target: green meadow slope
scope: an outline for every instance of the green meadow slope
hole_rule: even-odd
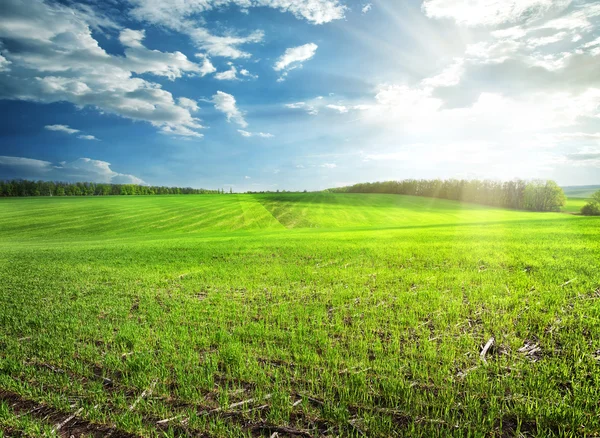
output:
[[[600,219],[559,213],[516,212],[439,200],[392,195],[286,194],[262,195],[0,199],[0,436],[147,436],[329,436],[594,436],[600,434],[598,407],[600,391]],[[482,359],[480,352],[492,337],[494,342]]]
[[[14,198],[0,199],[0,235],[5,239],[11,238],[18,239],[40,238],[49,239],[98,238],[106,236],[140,236],[194,235],[220,232],[309,228],[391,228],[395,227],[497,222],[531,220],[561,219],[557,216],[505,210],[438,199],[395,195],[312,193],[302,194],[285,193],[258,195],[225,195],[133,197]]]
[[[600,191],[600,185],[592,185],[588,186],[578,186],[564,187],[563,190],[566,196],[570,197],[581,198],[585,199],[591,197],[595,192]]]

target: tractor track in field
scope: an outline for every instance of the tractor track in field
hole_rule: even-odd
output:
[[[335,391],[332,399],[324,400],[310,394],[307,390],[312,383],[301,378],[292,378],[295,388],[291,389],[290,396],[291,400],[306,399],[313,411],[295,410],[290,413],[290,421],[285,425],[270,424],[262,420],[263,415],[258,418],[250,418],[249,413],[259,411],[263,414],[269,413],[270,405],[264,400],[256,399],[256,404],[245,406],[249,409],[239,410],[219,407],[215,404],[194,402],[167,395],[153,395],[151,400],[156,400],[171,408],[170,420],[143,414],[141,421],[147,428],[165,432],[169,430],[177,436],[211,437],[204,431],[188,427],[185,420],[186,409],[192,409],[202,416],[209,415],[219,417],[249,433],[253,436],[270,436],[276,432],[281,436],[326,436],[333,430],[341,428],[349,432],[357,428],[351,423],[331,423],[319,415],[328,403],[337,403],[340,395]],[[85,385],[89,382],[102,383],[103,389],[107,394],[120,394],[133,403],[142,393],[141,389],[122,384],[123,372],[105,368],[94,362],[82,360],[89,368],[91,375],[82,375],[46,362],[30,361],[27,365],[54,373],[67,375],[71,379]],[[370,406],[348,405],[348,411],[354,420],[359,418],[361,412],[368,412],[372,414],[388,416],[399,431],[414,422],[419,423],[436,422],[440,420],[421,418],[413,418],[402,411],[391,407],[383,407],[388,403],[382,403],[383,406]],[[222,386],[236,386],[243,388],[242,395],[230,400],[235,403],[253,398],[252,392],[255,388],[255,383],[227,376],[219,372],[213,376],[215,383]],[[277,367],[286,367],[292,369],[300,365],[279,360],[270,360],[266,358],[259,358],[260,363]],[[124,412],[110,401],[102,406],[112,412]],[[206,391],[206,400],[217,402],[215,391]],[[43,383],[46,389],[62,391],[58,385]],[[113,435],[118,438],[138,435]],[[440,422],[442,428],[448,426]],[[341,373],[350,372],[344,369]]]
[[[333,425],[326,421],[317,417],[311,417],[304,411],[293,412],[290,416],[290,423],[286,425],[269,423],[261,418],[249,418],[249,413],[259,411],[264,414],[269,412],[270,406],[257,398],[254,403],[248,406],[248,410],[237,410],[183,400],[172,397],[159,396],[152,398],[161,402],[173,409],[170,420],[143,414],[141,421],[147,428],[162,432],[171,431],[176,437],[210,437],[214,436],[204,431],[188,427],[185,421],[169,421],[173,420],[185,420],[185,408],[191,408],[202,416],[215,416],[225,420],[256,437],[270,436],[277,431],[279,437],[305,437],[326,436],[328,432],[333,429]],[[119,430],[109,425],[95,424],[69,413],[62,412],[49,406],[24,398],[17,393],[0,388],[0,401],[5,400],[17,415],[30,415],[50,425],[59,424],[73,416],[58,433],[66,438],[85,436],[101,437],[109,435],[114,438],[130,438],[140,436]],[[30,362],[28,365],[58,374],[65,374],[70,378],[84,384],[91,381],[101,382],[105,391],[111,394],[122,394],[129,400],[133,401],[139,398],[141,390],[120,384],[118,381],[122,376],[120,372],[113,373],[95,364],[91,364],[94,375],[84,376],[44,362]],[[233,384],[241,386],[250,391],[254,388],[254,384],[220,375],[214,375],[215,381],[221,384]],[[44,382],[44,389],[52,391],[61,391],[60,386]],[[109,402],[102,406],[113,412],[124,412]],[[323,403],[309,396],[311,405],[320,409]],[[35,384],[35,382],[22,381],[22,383]],[[292,393],[293,396],[300,397],[299,393]],[[245,397],[251,397],[248,392]]]
[[[139,436],[121,430],[111,425],[92,423],[74,414],[59,410],[45,404],[34,401],[23,397],[17,393],[0,388],[0,401],[5,402],[16,415],[21,416],[28,415],[52,426],[57,434],[61,437],[67,438],[90,437],[99,438],[109,436],[113,438],[139,438]],[[23,436],[21,432],[12,429],[8,431],[11,436]]]

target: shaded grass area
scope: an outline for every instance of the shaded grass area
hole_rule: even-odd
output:
[[[574,198],[568,198],[568,199],[565,205],[562,209],[563,212],[578,214],[580,213],[582,207],[589,202],[589,198],[576,198],[572,197]]]
[[[333,198],[286,197],[257,196],[242,209],[235,198],[215,197],[214,211],[227,211],[236,218],[212,220],[193,210],[205,228],[186,233],[184,219],[149,232],[180,207],[174,198],[131,198],[141,208],[145,203],[156,212],[136,218],[135,226],[123,223],[127,233],[114,229],[128,213],[108,199],[99,204],[71,204],[61,200],[59,213],[52,204],[36,206],[36,200],[25,200],[9,212],[0,203],[0,279],[0,389],[61,415],[77,413],[79,421],[136,436],[264,436],[404,436],[496,435],[573,436],[599,434],[600,364],[600,220],[569,215],[524,213],[465,206],[447,201],[430,204],[430,210],[415,211],[417,199],[388,195],[337,195]],[[34,436],[68,433],[54,430],[55,423],[0,400],[0,430]],[[115,222],[106,220],[91,237],[81,234],[99,209],[113,212]],[[495,341],[483,361],[479,356],[483,347],[492,336]],[[265,223],[263,230],[243,230],[241,215],[250,227]],[[71,226],[50,223],[65,214]]]
[[[226,231],[283,228],[253,197],[242,195],[197,195],[195,196],[171,196],[157,197],[132,196],[61,198],[9,198],[0,200],[0,232],[4,235],[52,238],[56,236],[106,236],[139,235],[177,233],[205,233],[213,231]]]

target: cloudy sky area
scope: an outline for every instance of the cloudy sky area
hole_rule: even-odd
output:
[[[1,0],[0,11],[0,178],[126,182],[243,190],[318,189],[364,181],[413,178],[552,178],[564,185],[600,184],[600,2],[589,0],[109,0]]]

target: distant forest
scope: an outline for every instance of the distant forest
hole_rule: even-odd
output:
[[[161,195],[212,194],[223,193],[223,190],[213,190],[173,187],[148,186],[129,184],[114,184],[82,182],[73,183],[20,180],[11,180],[7,181],[0,181],[0,197],[56,196],[97,196],[120,195]]]
[[[415,180],[411,180],[362,183],[340,188],[329,189],[328,191],[336,193],[375,193],[398,194],[437,198],[515,209],[537,211],[559,211],[565,202],[566,198],[562,189],[553,181],[546,181],[538,180],[532,181],[516,180],[505,182],[501,182],[486,180]]]

